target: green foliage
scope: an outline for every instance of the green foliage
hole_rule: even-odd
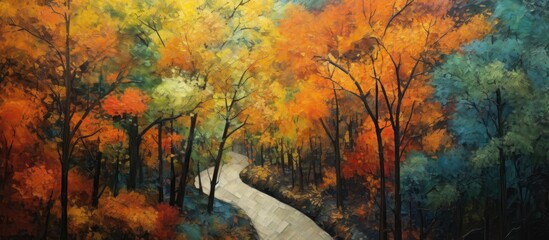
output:
[[[447,184],[442,186],[438,186],[432,191],[427,194],[428,202],[432,207],[437,208],[446,207],[450,207],[454,201],[456,201],[459,196],[459,192],[458,191],[454,185]]]
[[[430,207],[434,208],[447,207],[454,201],[470,206],[466,211],[476,211],[488,207],[487,202],[500,199],[499,178],[500,157],[503,157],[504,167],[506,171],[507,215],[517,214],[527,216],[519,207],[527,205],[529,214],[538,211],[531,203],[535,200],[530,193],[541,191],[540,186],[525,184],[537,175],[533,169],[546,171],[549,133],[548,115],[549,73],[549,15],[546,8],[547,1],[534,2],[530,1],[502,0],[496,2],[493,14],[496,29],[492,35],[463,47],[463,52],[450,55],[444,64],[436,68],[434,75],[435,98],[453,112],[448,121],[449,129],[456,139],[454,149],[438,156],[438,161],[449,163],[435,171],[435,187],[427,196]],[[468,219],[475,219],[473,212],[469,212]],[[444,172],[451,174],[445,176]]]
[[[475,151],[472,155],[471,161],[472,165],[476,167],[483,168],[494,166],[498,163],[499,153],[498,144],[496,143],[500,141],[498,141],[494,140],[489,143],[483,147]]]
[[[194,79],[188,76],[184,76],[176,74],[174,69],[174,76],[172,77],[163,78],[161,83],[155,87],[151,94],[152,100],[153,108],[160,112],[167,114],[175,113],[176,114],[183,112],[190,111],[197,107],[199,103],[205,101],[209,91],[201,89],[204,84],[202,79]]]

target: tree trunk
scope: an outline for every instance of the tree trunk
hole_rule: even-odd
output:
[[[162,138],[162,132],[163,124],[160,122],[157,127],[158,127],[158,153],[159,169],[158,190],[158,202],[161,203],[164,201],[164,194],[163,173],[163,159]]]
[[[208,202],[207,211],[211,214],[213,210],[213,206],[215,197],[215,187],[217,183],[218,176],[220,168],[220,165],[223,154],[224,148],[227,138],[228,132],[230,125],[230,121],[226,118],[224,128],[220,144],[218,149],[216,158],[215,159],[215,163],[213,177],[211,180],[210,185],[210,193],[208,198]]]
[[[335,103],[335,118],[332,122],[334,127],[335,132],[332,136],[329,129],[322,119],[320,119],[322,126],[330,140],[332,144],[334,151],[334,159],[336,175],[336,205],[339,209],[344,210],[343,201],[342,184],[341,169],[340,158],[341,160],[340,143],[340,121],[339,102],[337,92],[335,87],[335,83],[332,83],[334,99]]]
[[[118,154],[116,158],[115,168],[112,185],[112,194],[115,198],[118,194],[118,178],[119,174],[120,158]]]
[[[315,175],[314,170],[314,157],[311,152],[308,158],[307,157],[309,165],[307,171],[307,177],[306,179],[308,184],[312,183],[311,182],[310,177],[311,179],[311,174],[313,174],[313,180],[315,185],[316,183],[316,179],[314,175]]]
[[[144,156],[140,156],[138,164],[138,183],[137,187],[143,186],[144,182],[145,175],[144,172]],[[150,155],[150,152],[149,153]]]
[[[402,240],[402,222],[401,205],[402,203],[400,191],[401,187],[400,176],[400,160],[401,144],[400,140],[401,136],[400,131],[400,116],[399,118],[400,112],[398,105],[397,107],[397,111],[395,115],[395,121],[394,119],[395,125],[393,126],[394,136],[394,153],[395,177],[394,188],[395,202],[394,229],[395,227],[394,238],[396,240]]]
[[[264,167],[264,147],[262,143],[260,150],[260,158],[261,166]]]
[[[295,186],[294,168],[294,164],[293,157],[291,150],[288,150],[287,154],[288,160],[288,164],[290,169],[291,175],[292,187],[292,191]]]
[[[172,207],[173,206],[175,205],[176,189],[176,180],[175,169],[174,158],[176,157],[172,157],[170,160],[170,198],[169,203]]]
[[[137,174],[138,176],[140,158],[139,153],[140,139],[138,129],[138,116],[132,116],[130,121],[131,121],[130,125],[128,128],[129,151],[130,163],[130,168],[129,177],[127,185],[127,190],[134,190],[137,185]]]
[[[309,150],[310,154],[309,161],[309,167],[307,175],[307,180],[310,184],[310,176],[312,170],[314,184],[316,185],[317,184],[316,169],[315,158],[315,154],[316,156],[311,136],[309,136]]]
[[[506,224],[507,191],[506,182],[506,157],[502,147],[498,147],[499,153],[499,187],[500,192],[499,215],[499,221],[500,239],[504,239],[507,233]],[[497,122],[497,132],[498,138],[502,138],[504,135],[504,128],[503,109],[504,105],[501,94],[501,90],[497,88],[496,93]]]
[[[174,206],[175,202],[176,198],[175,200],[176,194],[175,196],[176,188],[176,182],[175,167],[174,160],[176,156],[178,156],[177,150],[172,140],[171,144],[171,148],[170,169],[170,198],[169,202],[170,206]],[[174,132],[173,122],[172,120],[170,127],[170,131],[173,136]]]
[[[203,192],[203,187],[201,178],[200,163],[199,161],[196,161],[197,167],[197,172],[199,183],[199,194],[202,194]]]
[[[62,208],[60,232],[60,240],[68,240],[68,174],[70,167],[70,160],[71,142],[72,138],[71,133],[71,114],[72,92],[73,87],[72,84],[71,72],[72,64],[71,60],[70,29],[70,16],[65,18],[65,63],[63,77],[64,77],[65,93],[65,100],[62,107],[63,111],[62,143],[61,160],[61,203]],[[70,5],[71,1],[67,0],[65,4],[70,11]]]
[[[51,213],[51,208],[52,208],[54,203],[53,196],[53,190],[51,190],[50,193],[49,199],[47,204],[46,217],[44,225],[44,231],[41,239],[47,239],[48,230]]]
[[[284,157],[285,153],[284,148],[284,144],[281,140],[281,147],[280,158],[282,169],[282,174],[285,175],[285,168]]]
[[[383,151],[384,151],[382,140],[381,131],[382,131],[377,122],[374,122],[375,127],[376,131],[376,136],[378,148],[378,153],[380,173],[380,215],[379,232],[379,236],[381,240],[387,239],[386,224],[386,201],[385,194],[386,190],[385,183],[384,155]]]
[[[323,178],[322,165],[322,160],[323,152],[322,143],[322,139],[319,139],[319,146],[318,155],[319,171],[320,178],[319,181],[321,183],[323,182]]]
[[[333,139],[334,148],[336,156],[335,155],[336,181],[336,202],[338,207],[342,210],[344,209],[343,203],[342,180],[341,167],[340,134],[340,116],[339,101],[335,87],[334,83],[332,83],[333,87],[333,91],[335,102],[336,114],[336,118],[334,122],[335,131],[335,135]]]
[[[485,228],[484,235],[484,240],[489,240],[490,232],[490,216],[489,211],[490,205],[488,200],[485,201],[484,216],[484,223],[485,225],[484,230]]]
[[[425,238],[425,220],[424,214],[422,209],[418,209],[418,210],[420,217],[420,229],[419,238],[420,240],[424,240]]]
[[[353,132],[353,128],[355,123],[351,116],[351,119],[347,127],[348,127],[347,132],[348,130],[349,147],[350,149],[354,149],[354,145]]]
[[[191,158],[193,144],[197,119],[197,114],[191,115],[191,123],[188,136],[187,143],[184,155],[184,161],[180,164],[182,164],[182,175],[180,179],[178,199],[177,200],[177,204],[183,212],[184,199],[189,171]]]
[[[298,166],[300,178],[300,191],[303,192],[304,190],[304,180],[302,164],[301,149],[298,149]]]
[[[102,152],[97,152],[96,155],[96,164],[94,174],[93,188],[92,197],[92,207],[97,208],[100,195],[99,191],[99,187],[100,181],[99,183],[101,172],[101,166]]]

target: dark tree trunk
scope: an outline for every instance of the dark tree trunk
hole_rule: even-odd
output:
[[[285,168],[284,155],[285,155],[284,146],[283,142],[281,142],[281,143],[280,159],[280,160],[282,168],[282,173],[284,176],[285,172]]]
[[[386,191],[385,178],[384,159],[384,155],[383,151],[384,151],[382,140],[381,131],[382,131],[377,122],[374,122],[376,130],[376,136],[378,148],[378,154],[380,173],[380,211],[379,236],[382,240],[387,239],[386,224],[386,199],[385,195]]]
[[[112,194],[115,198],[118,194],[118,180],[120,164],[120,158],[117,154],[115,165],[115,169],[112,184]]]
[[[144,167],[145,169],[144,162],[144,156],[140,156],[138,164],[139,164],[138,171],[139,169],[138,179],[138,183],[137,187],[143,186],[144,182],[145,175],[144,172]]]
[[[422,209],[418,209],[418,210],[420,217],[420,229],[419,238],[420,240],[424,240],[425,238],[424,234],[425,230],[425,219],[424,214]]]
[[[101,168],[102,152],[97,152],[96,155],[96,159],[95,163],[96,163],[94,174],[93,188],[92,195],[92,207],[97,208],[100,196],[99,187],[100,181],[99,183],[101,172]]]
[[[456,238],[458,238],[462,236],[463,234],[463,211],[464,213],[463,205],[461,200],[458,200],[457,204],[458,212],[458,224]]]
[[[173,206],[175,205],[176,189],[176,183],[175,166],[174,161],[175,157],[172,157],[170,160],[170,198],[169,203],[172,207]],[[175,148],[174,146],[173,148]]]
[[[322,143],[322,139],[319,139],[319,147],[318,154],[319,172],[320,177],[319,182],[322,183],[323,181],[322,162],[323,152]]]
[[[395,194],[394,192],[395,198],[395,221],[394,225],[395,229],[395,237],[394,235],[395,240],[402,240],[402,224],[401,205],[402,203],[400,191],[401,186],[400,177],[400,161],[401,145],[400,138],[401,140],[400,127],[400,110],[398,105],[397,110],[395,117],[393,129],[394,133],[394,154],[395,180],[394,184]]]
[[[491,228],[490,229],[490,224],[491,218],[489,213],[490,209],[490,205],[488,200],[486,200],[484,211],[484,232],[484,240],[489,240]]]
[[[72,136],[71,135],[71,113],[73,81],[71,74],[72,65],[71,58],[70,31],[70,17],[65,19],[65,63],[63,75],[65,88],[65,96],[64,103],[62,107],[63,124],[62,131],[61,169],[61,204],[62,208],[60,232],[60,239],[64,240],[68,240],[68,174],[70,167],[70,156]],[[70,0],[67,0],[66,7],[70,10]]]
[[[264,147],[265,146],[261,145],[260,152],[260,158],[261,166],[264,167]]]
[[[138,126],[138,116],[131,116],[131,122],[128,128],[129,151],[130,163],[130,168],[129,177],[127,185],[128,190],[134,190],[137,185],[137,181],[138,173],[140,166],[139,161],[140,163],[139,149],[141,140],[139,135]]]
[[[174,206],[175,202],[176,192],[176,182],[175,167],[174,160],[176,156],[178,156],[177,150],[172,140],[171,144],[171,148],[170,169],[170,198],[169,202],[170,206]],[[170,125],[170,131],[173,136],[174,133],[173,120]]]
[[[309,159],[307,160],[308,166],[306,170],[307,171],[305,181],[306,179],[307,184],[310,184],[311,182],[312,167],[313,163],[311,160],[312,160],[312,157],[310,156],[307,158],[303,158],[305,159]]]
[[[288,163],[290,170],[291,173],[292,189],[295,187],[295,183],[294,170],[294,163],[292,154],[291,150],[288,150],[287,155],[288,159]]]
[[[163,173],[163,159],[162,138],[162,132],[163,124],[159,123],[157,127],[158,127],[158,153],[159,169],[158,190],[158,202],[161,203],[164,201],[164,194]]]
[[[47,239],[48,230],[51,213],[51,208],[52,208],[54,203],[53,196],[53,190],[51,190],[50,193],[49,199],[47,204],[46,217],[44,225],[44,231],[41,239],[45,240],[46,239]]]
[[[322,119],[321,120],[322,125],[326,133],[330,139],[333,147],[335,156],[336,182],[336,205],[339,209],[344,210],[343,201],[342,176],[341,171],[341,162],[340,139],[340,125],[341,119],[339,109],[339,101],[336,89],[334,83],[332,83],[333,87],[333,92],[335,103],[335,119],[333,120],[333,124],[335,132],[333,135],[330,132],[330,131]]]
[[[500,239],[504,239],[507,233],[506,222],[507,193],[506,180],[506,157],[502,147],[498,147],[499,153],[499,185],[500,191],[499,214],[499,221]],[[503,114],[504,102],[503,102],[500,89],[496,89],[496,98],[497,120],[497,132],[498,138],[502,138],[504,135],[504,119]]]
[[[203,192],[203,187],[201,178],[200,163],[199,161],[196,161],[197,168],[197,172],[199,183],[199,193],[202,194]]]
[[[298,166],[300,178],[300,191],[303,192],[304,190],[304,180],[302,164],[302,160],[303,160],[301,156],[301,149],[298,149]]]
[[[180,164],[182,164],[182,175],[180,179],[178,199],[177,200],[177,204],[183,212],[184,199],[186,188],[189,170],[190,166],[192,150],[195,133],[194,134],[197,120],[197,114],[194,114],[191,118],[191,123],[187,140],[186,144],[187,143],[184,155],[184,161]]]
[[[216,158],[215,159],[215,163],[213,176],[210,183],[210,193],[208,197],[208,202],[207,211],[211,214],[213,210],[213,206],[215,197],[215,187],[217,183],[219,174],[221,161],[223,154],[225,144],[228,136],[228,132],[230,125],[230,120],[226,119],[224,128],[220,144],[218,149]]]
[[[354,149],[354,142],[353,133],[354,129],[353,128],[355,123],[352,118],[351,119],[348,125],[347,124],[348,130],[347,128],[349,143],[349,147],[350,149]]]
[[[315,152],[314,147],[312,142],[312,138],[313,137],[309,136],[309,159],[308,157],[309,164],[307,176],[307,181],[310,185],[310,177],[312,171],[314,184],[316,184],[316,178],[315,159]]]

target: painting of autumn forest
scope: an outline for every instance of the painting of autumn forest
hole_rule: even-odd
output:
[[[419,239],[512,240],[549,239],[549,0],[108,0],[0,0],[0,239],[353,239],[406,240]]]

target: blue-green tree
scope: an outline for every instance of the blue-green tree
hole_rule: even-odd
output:
[[[483,191],[487,197],[498,200],[498,235],[502,239],[515,229],[525,229],[527,218],[533,214],[534,209],[525,209],[529,206],[534,206],[533,180],[547,160],[549,104],[549,17],[544,0],[536,4],[524,4],[520,1],[510,0],[503,0],[496,3],[493,13],[495,20],[495,32],[484,39],[473,43],[463,48],[463,52],[449,56],[445,64],[436,69],[433,84],[436,89],[436,98],[444,105],[455,112],[449,117],[449,127],[456,139],[456,143],[468,153],[469,164],[480,171]],[[510,217],[518,215],[518,220]]]

